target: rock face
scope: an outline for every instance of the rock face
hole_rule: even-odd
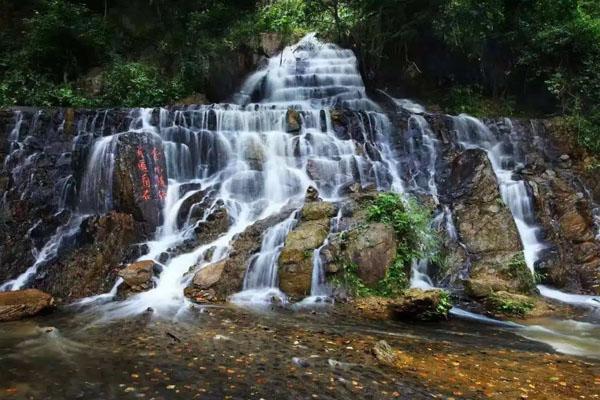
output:
[[[380,223],[371,223],[362,228],[358,228],[349,232],[346,247],[343,252],[347,259],[358,266],[358,275],[366,285],[372,287],[376,286],[379,281],[384,278],[389,268],[393,262],[396,256],[397,243],[394,230],[390,226]]]
[[[221,280],[224,271],[227,266],[228,260],[221,260],[221,261],[206,265],[196,272],[190,284],[185,290],[185,296],[198,303],[204,303],[216,301],[218,300],[217,293],[212,287],[216,285]]]
[[[142,230],[130,215],[113,212],[103,216],[94,216],[83,221],[77,240],[77,246],[70,252],[58,258],[44,267],[39,278],[34,281],[34,286],[54,295],[59,300],[66,301],[106,292],[110,290],[115,281],[119,266],[130,262],[142,255],[137,252],[134,245],[143,240]]]
[[[11,292],[0,292],[0,322],[16,320],[36,315],[51,308],[54,303],[54,299],[48,294],[36,289],[28,289],[24,290]]]
[[[533,279],[524,263],[516,262],[522,254],[522,247],[517,229],[510,212],[501,198],[494,173],[485,153],[480,150],[466,150],[455,157],[451,165],[449,194],[453,199],[456,224],[462,240],[469,252],[472,264],[469,278],[466,283],[466,288],[472,296],[483,297],[491,292],[501,290],[518,293],[528,293],[534,288]]]
[[[227,259],[221,261],[224,265],[218,281],[211,285],[209,289],[202,291],[192,285],[188,289],[186,295],[195,299],[198,295],[202,300],[222,302],[226,301],[229,296],[242,290],[244,278],[250,258],[259,251],[261,246],[261,241],[263,233],[270,227],[285,220],[291,214],[292,210],[285,210],[274,216],[258,221],[249,227],[243,232],[235,236],[232,243],[232,248]],[[214,267],[220,269],[220,267]]]
[[[147,232],[151,233],[160,224],[160,220],[163,201],[166,197],[167,187],[167,181],[165,157],[161,141],[151,134],[143,132],[128,132],[119,135],[118,139],[117,152],[115,163],[115,181],[113,190],[114,206],[117,211],[133,215],[134,219],[147,224]]]
[[[114,183],[100,194],[113,193],[114,208],[106,215],[84,217],[79,232],[61,244],[59,255],[50,257],[29,284],[52,294],[58,302],[108,291],[114,282],[118,271],[142,255],[134,245],[149,238],[159,223],[166,186],[166,165],[162,145],[156,135],[129,130],[134,114],[129,110],[92,111],[67,109],[45,110],[22,109],[18,112],[0,111],[0,283],[17,276],[34,263],[33,254],[39,251],[57,231],[80,213],[82,180],[95,142],[117,132],[125,132],[115,136]],[[575,135],[564,133],[555,121],[484,120],[495,138],[511,137],[511,143],[502,143],[521,156],[508,167],[514,169],[514,178],[526,181],[535,201],[535,218],[547,247],[535,269],[544,275],[545,282],[574,292],[600,293],[600,242],[595,238],[600,214],[600,186],[592,157],[567,140]],[[428,123],[436,155],[420,154],[399,160],[399,170],[406,183],[414,181],[420,190],[415,190],[420,199],[426,198],[427,185],[436,182],[441,211],[444,206],[453,212],[458,238],[465,246],[449,245],[450,275],[465,274],[468,294],[481,299],[493,292],[530,294],[534,283],[522,263],[520,241],[510,213],[501,200],[495,178],[483,151],[466,149],[458,143],[453,117],[423,113],[421,117]],[[312,159],[303,166],[314,181],[325,186],[339,177],[348,181],[339,193],[351,197],[349,209],[344,211],[345,235],[334,235],[322,255],[328,275],[336,274],[346,264],[355,264],[359,277],[371,287],[384,276],[394,257],[395,240],[390,228],[366,222],[357,198],[364,195],[359,182],[362,174],[374,175],[349,159],[343,177],[328,175],[328,163],[343,161]],[[320,201],[316,192],[309,195],[298,225],[286,242],[278,272],[284,289],[297,298],[308,294],[312,272],[312,255],[327,235],[333,213],[331,205]],[[164,253],[164,259],[215,239],[229,228],[229,216],[222,203],[213,206],[214,196],[197,186],[180,189],[195,192],[181,206],[177,225],[187,223],[195,229],[193,237]],[[210,287],[220,300],[241,288],[249,258],[259,249],[262,232],[281,215],[258,223],[234,239],[232,251],[219,280]],[[331,113],[331,123],[338,137],[353,141],[358,153],[377,161],[382,157],[365,136],[364,124],[374,123],[369,113],[337,109]],[[246,176],[228,184],[233,197],[246,199],[262,192],[264,148],[249,141],[239,156],[250,168]],[[197,135],[198,160],[206,174],[214,173],[229,161],[219,138],[210,131],[217,125],[217,113],[209,110],[204,121],[209,130]],[[404,111],[390,116],[399,132],[409,131],[414,143],[397,134],[394,151],[408,153],[424,138],[418,131],[420,121]],[[301,131],[304,114],[290,109],[281,125],[292,135]],[[173,126],[171,145],[178,145],[186,129]],[[171,166],[186,176],[196,172],[184,171],[185,166]],[[157,109],[150,115],[155,125],[159,114]],[[381,176],[381,187],[391,177]],[[435,169],[435,176],[428,175],[427,169]],[[329,123],[324,112],[318,118]],[[376,129],[365,131],[374,136]]]
[[[575,192],[568,182],[569,176],[562,172],[558,174],[546,174],[533,179],[535,198],[538,211],[537,215],[540,221],[546,229],[546,240],[555,245],[546,250],[539,268],[553,283],[574,292],[583,292],[600,294],[600,242],[595,238],[591,202],[583,196],[581,192]]]
[[[340,272],[346,267],[355,265],[357,275],[366,286],[372,288],[376,286],[380,280],[384,278],[395,260],[398,243],[394,229],[390,226],[382,223],[368,222],[365,209],[370,200],[374,199],[376,192],[362,191],[352,195],[351,200],[344,204],[344,226],[342,232],[332,236],[324,251],[325,265],[326,272],[332,275]]]
[[[280,289],[288,295],[299,299],[310,294],[313,263],[313,252],[322,245],[329,233],[330,219],[335,214],[335,209],[332,204],[318,201],[306,202],[302,209],[299,223],[289,234],[280,255],[278,272]]]

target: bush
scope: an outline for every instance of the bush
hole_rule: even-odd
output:
[[[437,258],[438,242],[436,235],[430,225],[431,214],[429,210],[419,205],[412,199],[405,201],[397,194],[387,193],[379,195],[366,209],[368,221],[385,223],[393,227],[399,244],[396,251],[396,257],[383,279],[379,281],[375,288],[366,287],[357,274],[357,265],[350,263],[343,263],[343,272],[340,277],[334,278],[334,282],[338,285],[345,287],[355,296],[370,296],[395,297],[401,295],[408,286],[409,280],[406,271],[408,266],[415,260],[426,258],[431,259]]]
[[[442,100],[443,106],[446,111],[453,114],[461,114],[463,113],[478,117],[503,116],[509,116],[514,115],[515,111],[514,99],[506,97],[497,99],[492,99],[483,95],[483,88],[477,85],[463,86],[459,85],[450,88]]]
[[[107,55],[110,44],[110,33],[102,18],[92,13],[83,5],[61,0],[42,0],[40,10],[35,11],[32,17],[26,20],[26,39],[18,59],[21,65],[14,65],[13,69],[25,66],[34,71],[48,75],[53,80],[66,82],[69,77],[76,77],[82,72],[103,61]]]
[[[177,98],[182,92],[182,88],[177,80],[170,81],[165,79],[156,67],[147,64],[135,62],[122,63],[118,62],[113,65],[104,75],[103,80],[102,99],[102,103],[108,106],[143,107],[165,105]]]
[[[394,230],[399,241],[398,256],[405,264],[417,259],[430,258],[434,258],[437,256],[438,242],[436,235],[430,225],[431,217],[431,211],[420,205],[413,199],[403,200],[398,194],[390,193],[377,195],[379,196],[367,207],[367,217],[369,221],[380,222],[390,225]]]

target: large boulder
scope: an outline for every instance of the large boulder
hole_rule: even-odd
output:
[[[118,135],[117,152],[115,162],[113,195],[114,207],[117,211],[133,215],[136,221],[144,222],[147,226],[147,231],[152,232],[160,223],[162,207],[167,192],[168,178],[164,152],[162,142],[158,136],[147,132],[128,132]]]
[[[217,285],[223,276],[223,273],[229,261],[225,259],[220,261],[203,266],[195,273],[191,282],[184,291],[185,296],[198,303],[204,303],[213,302],[218,300],[217,293],[213,287],[213,286]]]
[[[280,287],[284,292],[290,296],[299,298],[310,294],[311,285],[312,269],[313,265],[312,261],[314,250],[321,246],[328,234],[329,230],[329,219],[322,220],[301,222],[287,237],[282,251],[279,258],[279,277]]]
[[[454,202],[454,215],[461,240],[468,250],[471,262],[470,275],[466,283],[466,287],[472,296],[479,297],[478,290],[483,292],[503,290],[519,293],[530,293],[534,288],[532,274],[528,272],[525,262],[518,262],[522,256],[522,247],[518,231],[510,211],[502,200],[494,172],[485,152],[475,149],[462,151],[452,160],[449,184],[446,189]],[[457,265],[458,269],[463,265]]]
[[[434,320],[445,319],[451,307],[448,295],[445,291],[438,289],[430,290],[410,289],[402,296],[394,301],[389,305],[393,318],[400,319]]]
[[[385,277],[388,270],[394,261],[396,256],[397,242],[393,228],[388,225],[381,223],[370,223],[363,227],[359,227],[349,232],[347,236],[347,241],[343,252],[348,261],[357,265],[357,273],[365,285],[371,287],[375,287],[381,279]]]
[[[215,284],[220,280],[224,270],[226,263],[226,259],[218,262],[210,264],[204,266],[197,272],[195,274],[192,281],[192,285],[200,289],[207,289],[211,287]]]
[[[29,289],[20,291],[6,292],[0,292],[0,322],[15,320],[36,315],[51,308],[55,302],[52,296],[37,289]]]
[[[278,272],[280,288],[288,295],[295,298],[300,298],[310,294],[314,251],[323,244],[329,233],[330,227],[330,219],[335,213],[335,208],[332,204],[319,201],[311,201],[306,203],[301,211],[301,215],[299,223],[288,235],[278,261],[279,267]]]
[[[118,273],[119,277],[123,278],[125,284],[131,292],[139,292],[147,290],[151,288],[154,267],[155,263],[151,260],[145,260],[132,263]]]

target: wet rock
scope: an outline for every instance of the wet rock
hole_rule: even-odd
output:
[[[593,294],[600,294],[600,244],[595,238],[596,233],[592,211],[594,206],[589,197],[580,195],[579,186],[570,179],[570,174],[561,173],[554,176],[543,175],[533,178],[536,214],[538,220],[544,229],[546,241],[553,244],[543,254],[537,268],[545,278],[546,282],[569,291]]]
[[[167,181],[165,157],[162,142],[155,135],[145,132],[129,132],[118,135],[117,154],[115,161],[115,172],[113,193],[115,210],[133,215],[136,220],[147,224],[147,232],[151,233],[160,224],[162,205],[166,196],[167,186]]]
[[[293,134],[298,134],[301,130],[302,123],[301,116],[299,112],[293,109],[289,109],[286,113],[286,132]]]
[[[393,366],[396,358],[396,351],[384,340],[379,340],[375,345],[372,350],[374,355],[381,363],[389,366]]]
[[[116,279],[119,266],[130,263],[138,257],[137,253],[131,251],[131,246],[144,240],[142,229],[132,216],[115,212],[100,216],[94,216],[84,220],[71,252],[65,250],[59,258],[44,266],[43,275],[37,278],[34,283],[36,287],[49,293],[61,300],[71,300],[107,292],[111,289]]]
[[[536,302],[532,297],[503,291],[497,291],[486,298],[485,302],[487,310],[494,315],[499,316],[509,316],[524,317],[534,309]]]
[[[197,288],[202,289],[207,289],[214,285],[220,280],[224,270],[226,263],[226,259],[221,261],[204,266],[197,272],[195,274],[192,281],[192,285]]]
[[[514,272],[507,269],[511,262],[522,255],[522,247],[519,235],[511,213],[502,200],[493,170],[485,153],[480,150],[466,150],[455,156],[451,164],[450,182],[447,189],[454,202],[454,215],[458,231],[470,257],[471,265],[470,275],[465,284],[470,295],[478,297],[490,290],[505,290],[528,294],[533,286],[533,278],[529,272],[523,274],[524,260]],[[457,254],[454,258],[459,263],[449,267],[457,274],[463,269],[464,255]],[[454,249],[460,251],[459,246]]]
[[[318,201],[319,199],[319,193],[317,189],[312,186],[309,186],[307,189],[305,196],[305,202],[309,202]]]
[[[16,320],[36,315],[51,308],[55,302],[52,296],[37,289],[29,289],[20,291],[4,292],[0,292],[0,322]]]
[[[367,225],[364,229],[359,228],[349,233],[345,252],[351,262],[356,264],[358,268],[357,274],[366,285],[372,287],[376,286],[379,281],[384,278],[389,268],[392,264],[396,256],[397,242],[393,228],[388,225],[380,223],[372,223]]]
[[[229,255],[225,262],[225,266],[220,279],[208,290],[214,292],[214,301],[221,302],[225,301],[229,296],[242,290],[243,283],[245,274],[252,256],[260,250],[263,233],[270,227],[284,220],[292,213],[292,209],[286,209],[280,213],[271,217],[258,221],[233,238]],[[206,298],[206,292],[197,292],[202,298]]]
[[[189,195],[182,203],[179,209],[177,217],[177,224],[180,229],[187,222],[192,224],[203,218],[207,208],[210,206],[213,200],[214,191],[206,191],[198,189],[194,193]]]
[[[279,268],[278,270],[280,287],[287,295],[298,298],[306,296],[310,293],[312,272],[312,259],[314,250],[321,246],[326,238],[329,231],[329,219],[303,221],[288,235],[279,258]]]
[[[428,290],[414,289],[410,289],[399,298],[395,300],[389,305],[393,318],[402,319],[433,320],[445,319],[451,306],[446,292],[440,289]]]
[[[303,221],[314,221],[321,220],[333,217],[336,212],[335,206],[331,203],[319,201],[307,202],[302,209],[301,213],[301,217]]]
[[[197,288],[193,286],[189,286],[184,289],[184,295],[195,303],[202,304],[216,303],[217,302],[222,301],[217,295],[216,291],[211,288],[206,290]]]
[[[222,205],[214,209],[205,221],[198,223],[194,231],[196,232],[197,243],[202,244],[208,243],[214,241],[228,230],[230,224],[229,215],[226,208]]]
[[[326,267],[326,271],[340,271],[344,266],[355,265],[357,269],[357,275],[367,287],[375,287],[385,276],[395,259],[398,243],[393,228],[383,223],[367,223],[365,219],[359,218],[359,223],[354,227],[332,239],[327,249],[329,261]]]
[[[137,292],[146,290],[151,287],[154,265],[154,261],[150,260],[136,262],[131,264],[118,273],[119,277],[123,278],[125,284],[129,286],[130,290]]]

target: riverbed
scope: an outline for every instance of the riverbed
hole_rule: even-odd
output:
[[[65,308],[52,314],[22,321],[0,324],[0,398],[15,399],[348,399],[486,399],[594,399],[600,397],[600,359],[558,353],[549,345],[526,338],[515,329],[456,318],[436,323],[410,323],[366,320],[346,314],[343,308],[330,307],[313,310],[250,310],[229,306],[192,308],[175,319],[156,319],[151,311],[138,317],[101,323],[95,313]],[[373,348],[383,339],[394,351],[393,362],[383,362],[374,355]]]

